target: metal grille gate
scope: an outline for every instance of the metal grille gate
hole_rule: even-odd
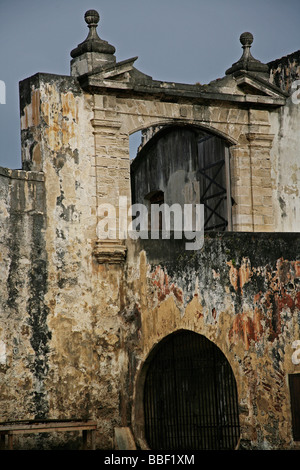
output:
[[[184,331],[170,336],[157,347],[157,351],[149,366],[145,382],[144,398],[145,435],[151,450],[229,450],[235,448],[239,437],[239,426],[237,392],[235,380],[231,367],[224,355],[216,345],[203,336],[192,332]]]

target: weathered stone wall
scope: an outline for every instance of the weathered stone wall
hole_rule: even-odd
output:
[[[25,418],[29,415],[39,417],[48,412],[47,388],[45,383],[49,370],[48,356],[51,333],[47,325],[48,310],[44,302],[47,289],[47,254],[45,240],[46,214],[44,174],[36,172],[27,172],[0,168],[0,174],[1,212],[0,210],[1,284],[0,366],[1,420]]]
[[[289,93],[292,91],[292,85],[294,81],[299,79],[300,75],[300,50],[286,56],[280,58],[273,61],[268,64],[270,72],[270,81],[283,90]]]
[[[153,82],[133,68],[131,60],[91,75],[78,78],[43,74],[38,74],[20,83],[21,125],[23,171],[1,170],[0,182],[1,196],[0,201],[2,318],[0,328],[1,420],[27,418],[95,418],[98,425],[97,448],[113,448],[114,427],[131,426],[139,445],[144,446],[142,405],[143,365],[152,349],[162,338],[176,330],[184,328],[203,334],[216,343],[227,357],[234,371],[238,386],[243,446],[255,448],[293,448],[287,378],[289,373],[299,372],[299,366],[291,362],[292,342],[299,339],[299,237],[289,234],[258,234],[283,227],[280,216],[274,211],[280,202],[278,194],[285,184],[276,165],[283,164],[283,133],[288,145],[286,127],[279,128],[280,118],[289,110],[279,111],[285,100],[274,90],[252,76],[234,78],[230,75],[206,87]],[[194,254],[171,242],[146,241],[142,244],[116,236],[115,240],[99,240],[97,228],[102,216],[100,205],[109,203],[117,207],[121,196],[126,196],[129,206],[131,199],[129,149],[129,135],[139,130],[169,124],[190,125],[218,134],[230,144],[232,192],[235,203],[233,214],[233,233],[206,237],[203,250]],[[127,262],[123,263],[127,247]]]
[[[300,138],[299,134],[300,112],[300,104],[293,103],[291,96],[287,102],[286,106],[277,113],[272,114],[270,118],[272,126],[272,131],[275,136],[271,152],[272,170],[273,202],[273,207],[276,231],[292,232],[300,232],[300,166],[299,162],[300,152]]]
[[[284,107],[276,112],[270,114],[271,131],[274,135],[274,139],[271,152],[273,197],[273,206],[276,231],[300,231],[300,200],[299,196],[300,186],[300,170],[299,157],[300,139],[299,134],[300,112],[299,86],[300,70],[300,51],[294,53],[269,63],[271,82],[289,94]]]
[[[300,247],[298,234],[269,234],[217,233],[206,237],[202,251],[196,253],[185,251],[181,241],[143,241],[129,244],[126,280],[132,279],[131,289],[127,290],[127,304],[122,316],[135,323],[134,334],[125,346],[128,350],[129,360],[129,392],[133,395],[132,426],[141,446],[146,446],[143,431],[142,393],[145,361],[152,350],[164,337],[177,330],[184,329],[194,331],[205,336],[215,343],[225,354],[234,372],[238,389],[242,448],[265,449],[294,448],[291,430],[291,414],[287,374],[300,372],[300,365],[292,362],[293,341],[298,340],[300,332]]]
[[[2,271],[7,277],[2,285],[1,360],[1,420],[34,417],[94,417],[98,422],[97,447],[112,448],[114,426],[131,426],[138,444],[145,446],[141,408],[143,366],[150,352],[161,339],[178,329],[188,329],[203,334],[219,346],[229,360],[237,381],[240,408],[241,446],[248,448],[293,448],[288,382],[288,373],[300,373],[299,365],[292,363],[293,341],[300,338],[300,247],[298,234],[215,234],[205,238],[203,250],[197,253],[186,251],[181,241],[127,241],[128,257],[124,272],[112,266],[88,266],[95,290],[92,294],[77,280],[82,279],[84,264],[80,269],[65,265],[63,280],[73,274],[73,284],[65,282],[52,284],[53,295],[49,288],[50,278],[47,274],[51,265],[45,250],[46,225],[43,175],[39,173],[11,172],[2,170],[1,187],[6,195],[2,197]],[[49,303],[47,299],[52,299],[55,293],[56,305]],[[111,286],[110,298],[103,299]],[[27,194],[26,205],[21,195]],[[73,307],[81,303],[77,312]],[[73,298],[77,290],[79,298]]]
[[[47,341],[48,352],[47,357],[49,366],[46,381],[48,410],[44,417],[53,418],[97,418],[99,428],[98,445],[110,449],[113,444],[113,428],[119,424],[119,388],[122,381],[124,354],[122,348],[116,348],[120,341],[120,295],[119,291],[122,277],[122,269],[113,266],[109,269],[98,264],[93,254],[97,223],[97,192],[104,192],[104,183],[97,186],[97,180],[104,175],[97,174],[98,156],[94,153],[98,135],[93,133],[92,121],[95,105],[93,96],[80,92],[73,78],[44,75],[38,75],[21,83],[21,122],[23,161],[26,167],[42,170],[45,175],[45,204],[47,208],[47,222],[43,235],[47,255],[46,288],[44,303],[48,313],[46,325],[52,335]],[[27,418],[30,411],[26,406],[23,411]]]

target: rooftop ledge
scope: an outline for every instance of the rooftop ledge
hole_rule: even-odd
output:
[[[6,177],[11,179],[15,179],[33,181],[44,181],[45,177],[43,172],[27,171],[20,169],[11,169],[3,167],[0,167],[0,176]]]

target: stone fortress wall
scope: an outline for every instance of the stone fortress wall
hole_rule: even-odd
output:
[[[249,32],[241,36],[243,55],[226,73],[224,77],[207,85],[186,85],[156,81],[134,68],[135,58],[117,63],[113,46],[99,38],[95,30],[100,17],[92,10],[85,16],[90,31],[87,39],[72,51],[71,76],[37,74],[20,82],[22,170],[1,169],[0,182],[1,277],[0,370],[1,421],[34,418],[94,418],[98,423],[97,448],[113,448],[115,428],[129,428],[137,447],[146,448],[143,408],[143,383],[149,355],[161,340],[176,331],[189,330],[205,336],[215,343],[227,357],[236,378],[239,399],[240,443],[245,448],[297,449],[293,434],[288,379],[290,374],[300,374],[300,366],[295,354],[294,342],[299,340],[300,317],[299,176],[297,129],[300,109],[293,103],[291,93],[274,78],[281,64],[267,66],[254,59],[249,52],[253,39]],[[203,250],[196,253],[185,251],[181,242],[125,239],[98,239],[97,234],[101,205],[108,203],[118,206],[120,196],[126,197],[129,208],[131,201],[129,136],[138,130],[173,125],[200,129],[224,138],[230,149],[231,193],[235,203],[232,209],[232,232],[206,233]],[[117,211],[117,223],[122,219]]]

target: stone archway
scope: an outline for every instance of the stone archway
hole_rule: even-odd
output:
[[[182,330],[169,335],[158,344],[149,356],[144,365],[145,370],[144,374],[143,397],[144,437],[148,447],[154,450],[227,450],[236,449],[240,432],[239,423],[237,389],[234,375],[228,360],[218,347],[204,336],[187,330]]]

